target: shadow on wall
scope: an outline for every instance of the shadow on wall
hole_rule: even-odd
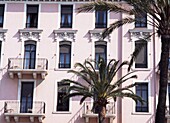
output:
[[[84,109],[83,110],[84,104],[75,114],[69,121],[68,123],[84,123],[84,119],[82,117],[82,113]]]
[[[155,117],[155,115],[151,115],[151,116],[146,123],[154,123]]]

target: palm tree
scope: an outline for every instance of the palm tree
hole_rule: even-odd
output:
[[[156,31],[153,33],[157,33],[161,40],[161,57],[159,67],[160,71],[159,90],[158,102],[155,121],[157,123],[161,123],[165,121],[165,113],[167,88],[168,80],[168,66],[169,62],[168,61],[169,57],[170,27],[170,0],[126,0],[123,2],[107,2],[100,0],[96,1],[98,2],[93,2],[82,5],[78,10],[80,12],[87,12],[97,10],[107,10],[111,12],[113,12],[120,13],[118,12],[124,13],[130,15],[137,15],[142,17],[142,16],[147,14],[148,19],[147,22],[148,25],[152,25],[155,29]],[[134,20],[136,19],[131,17],[133,16],[129,16],[111,24],[110,25],[103,33],[103,37],[106,37],[106,35],[110,34],[114,29],[122,26],[125,24],[132,23],[139,20]],[[136,51],[135,53],[132,55],[135,55]]]
[[[117,97],[127,97],[131,98],[137,102],[138,101],[142,102],[143,104],[143,100],[138,96],[133,93],[130,89],[131,88],[135,86],[135,84],[131,84],[123,88],[119,88],[120,85],[130,79],[136,78],[138,76],[134,75],[130,75],[135,72],[129,72],[121,78],[114,82],[113,83],[113,79],[116,75],[116,74],[123,66],[128,65],[128,62],[126,61],[118,65],[119,61],[112,59],[107,65],[104,59],[100,57],[99,56],[99,60],[95,63],[97,66],[98,70],[95,69],[90,61],[86,60],[85,60],[84,64],[78,63],[75,64],[75,67],[79,69],[75,70],[69,70],[68,72],[76,75],[82,79],[83,83],[79,80],[75,81],[74,80],[66,79],[61,80],[61,82],[68,83],[72,83],[73,85],[69,87],[68,91],[69,91],[65,99],[76,96],[81,96],[80,103],[81,105],[85,100],[87,98],[91,98],[94,100],[93,105],[92,111],[98,114],[98,119],[99,123],[104,123],[105,121],[106,110],[106,106],[109,102],[109,99],[114,99],[115,101]],[[72,91],[72,93],[69,92]]]

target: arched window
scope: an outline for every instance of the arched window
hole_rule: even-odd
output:
[[[24,69],[35,69],[36,55],[36,42],[34,41],[26,41],[24,47],[25,45],[24,58]]]
[[[148,53],[147,46],[147,41],[135,41],[135,47],[140,47],[142,44],[143,46],[135,60],[135,68],[147,68],[148,67],[148,63],[146,62],[148,62],[147,57],[147,51]]]
[[[59,68],[70,68],[71,66],[71,42],[67,41],[61,41],[59,45]]]
[[[98,61],[100,55],[100,57],[102,57],[106,62],[107,58],[107,42],[103,41],[98,41],[96,42],[95,43],[95,61]],[[96,65],[96,67],[97,67],[97,66]]]

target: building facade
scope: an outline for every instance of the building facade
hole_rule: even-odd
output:
[[[83,63],[85,59],[96,59],[101,56],[108,61],[113,58],[122,61],[130,59],[130,55],[133,51],[135,47],[144,43],[144,47],[137,58],[132,69],[137,71],[138,79],[126,82],[123,86],[133,83],[137,83],[137,86],[132,89],[135,93],[141,96],[147,102],[143,105],[136,103],[130,99],[125,98],[122,100],[122,104],[111,102],[107,106],[107,112],[106,119],[108,123],[117,123],[121,117],[123,123],[136,123],[136,121],[140,123],[153,123],[154,119],[156,100],[158,93],[158,89],[159,71],[157,67],[160,57],[160,43],[156,35],[143,42],[139,41],[138,39],[146,37],[154,31],[154,28],[146,23],[147,18],[136,17],[139,21],[135,23],[126,25],[113,31],[114,32],[101,41],[102,30],[107,27],[113,22],[127,16],[120,13],[116,13],[104,11],[98,11],[78,14],[76,9],[83,4],[91,1],[87,0],[31,0],[27,1],[23,0],[2,0],[0,3],[0,84],[0,123],[56,123],[97,123],[97,115],[92,113],[90,110],[92,106],[92,100],[88,100],[82,105],[79,104],[79,97],[72,98],[63,103],[62,98],[66,93],[69,85],[58,82],[65,78],[76,80],[80,78],[66,72],[67,70],[74,69],[74,65],[77,61]],[[121,73],[116,77],[119,77],[127,72],[127,68],[123,68]],[[169,106],[169,102],[167,99],[167,107]],[[170,90],[170,84],[167,89]],[[168,97],[170,92],[169,90],[167,97]],[[169,115],[167,113],[167,120]]]

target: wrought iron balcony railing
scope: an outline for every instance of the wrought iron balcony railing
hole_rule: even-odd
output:
[[[5,104],[4,109],[4,113],[15,114],[27,113],[38,114],[44,114],[45,112],[45,103],[40,101],[29,102],[28,104],[28,102],[12,101],[6,101]]]
[[[31,59],[23,58],[9,58],[8,63],[8,69],[34,69],[43,70],[47,70],[48,68],[48,60],[44,58]]]

